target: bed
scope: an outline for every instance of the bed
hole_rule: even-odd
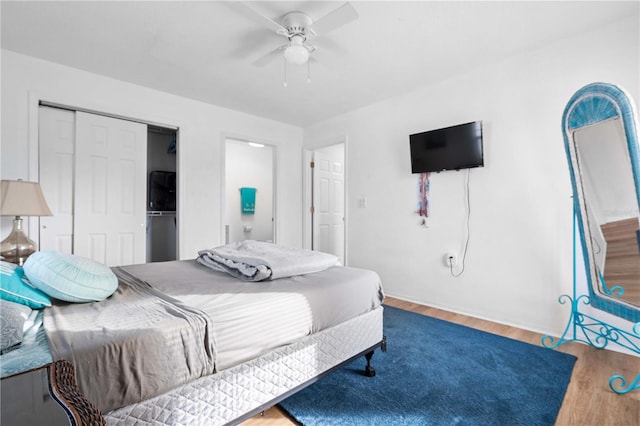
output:
[[[241,280],[226,273],[211,269],[193,259],[111,268],[118,279],[117,291],[105,301],[93,303],[55,303],[41,313],[46,330],[25,337],[22,347],[1,356],[2,376],[15,373],[15,359],[26,360],[20,351],[36,351],[35,363],[65,359],[73,364],[80,392],[101,410],[108,424],[166,424],[213,425],[236,424],[264,410],[357,357],[367,356],[367,375],[376,374],[370,362],[374,350],[385,345],[382,329],[383,291],[378,275],[371,271],[334,265],[319,271],[255,282]],[[114,305],[122,305],[125,310],[111,310]]]

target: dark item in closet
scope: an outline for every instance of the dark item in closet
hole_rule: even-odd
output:
[[[149,175],[149,210],[154,211],[176,211],[176,172],[156,171],[152,171]]]

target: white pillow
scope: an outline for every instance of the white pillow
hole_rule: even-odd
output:
[[[31,254],[23,266],[25,274],[33,286],[52,297],[61,300],[71,302],[83,302],[100,301],[105,299],[115,292],[118,286],[118,279],[109,267],[93,260],[73,255],[52,251],[42,251]]]

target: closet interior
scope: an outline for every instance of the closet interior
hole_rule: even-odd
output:
[[[146,245],[147,249],[146,262],[177,260],[177,224],[176,211],[177,201],[176,197],[177,193],[177,130],[154,126],[148,125],[147,152],[147,189],[148,197],[147,204]]]

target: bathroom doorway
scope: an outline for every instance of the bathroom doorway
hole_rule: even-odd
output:
[[[246,240],[253,240],[274,242],[275,238],[274,205],[275,147],[267,144],[232,138],[225,138],[225,216],[224,239],[226,244]]]

